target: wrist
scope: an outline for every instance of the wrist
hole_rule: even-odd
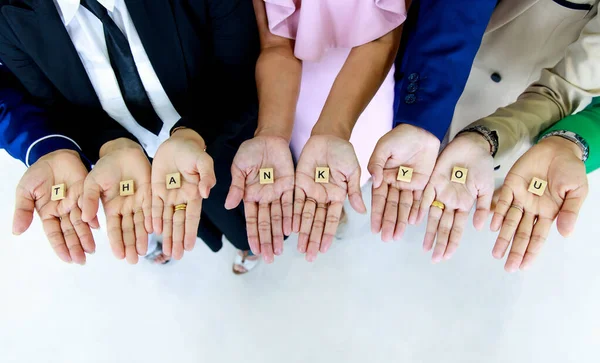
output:
[[[198,143],[203,150],[207,149],[206,148],[206,144],[204,140],[201,135],[194,130],[189,128],[177,128],[172,132],[170,139],[183,139],[193,141]]]
[[[259,125],[255,132],[254,137],[276,137],[284,139],[289,144],[291,140],[291,131],[284,130],[274,127],[265,127]]]
[[[491,156],[491,149],[492,147],[488,139],[483,135],[477,132],[464,132],[457,135],[456,138],[463,138],[468,139],[479,148],[484,151]]]
[[[100,159],[104,156],[117,150],[123,149],[134,148],[141,149],[141,145],[128,138],[121,138],[109,141],[102,145],[99,154]]]
[[[567,150],[573,153],[580,161],[583,157],[583,152],[581,148],[574,142],[568,139],[566,139],[560,136],[550,136],[543,139],[538,144],[548,145],[554,149],[552,150]]]
[[[352,127],[349,126],[342,123],[328,122],[323,121],[319,120],[312,129],[311,136],[325,136],[325,135],[338,137],[344,140],[349,141],[352,133]]]

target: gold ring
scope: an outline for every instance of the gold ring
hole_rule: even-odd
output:
[[[186,203],[182,203],[182,204],[175,205],[174,210],[175,211],[185,211],[187,207],[187,204]]]
[[[434,201],[431,205],[432,207],[436,207],[441,209],[443,211],[445,208],[445,204],[441,202],[436,200],[437,201]]]
[[[524,210],[523,207],[513,204],[512,204],[510,208],[514,208],[519,210],[520,211],[524,214]]]

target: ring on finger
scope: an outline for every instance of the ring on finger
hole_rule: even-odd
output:
[[[513,203],[510,207],[510,208],[514,208],[518,210],[522,213],[524,214],[524,208],[518,205],[514,204]]]
[[[182,203],[182,204],[175,205],[174,207],[174,211],[185,211],[187,207],[187,204],[186,203]]]
[[[445,204],[444,203],[437,200],[435,200],[431,205],[432,207],[436,207],[442,210],[442,212],[445,208]]]

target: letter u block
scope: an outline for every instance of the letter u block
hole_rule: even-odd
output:
[[[534,177],[531,182],[528,191],[538,196],[542,196],[544,193],[546,189],[547,185],[547,181],[540,179]]]

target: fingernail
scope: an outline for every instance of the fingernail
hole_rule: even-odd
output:
[[[276,254],[278,255],[282,254],[282,252],[281,248],[277,248],[275,251]]]

